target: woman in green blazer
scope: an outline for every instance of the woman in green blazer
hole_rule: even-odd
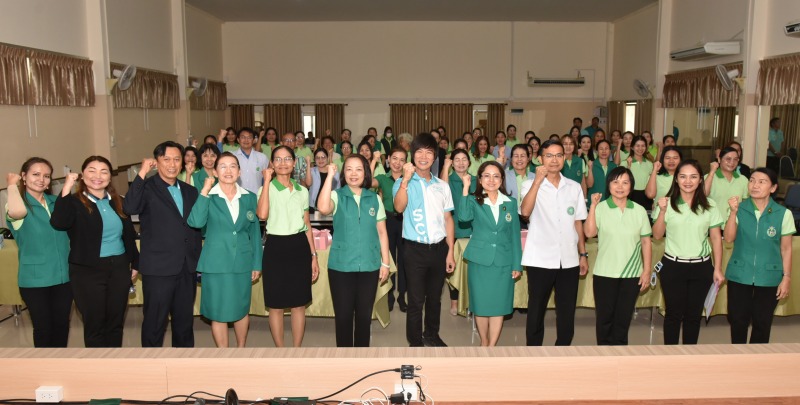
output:
[[[10,172],[7,177],[8,203],[6,209],[6,221],[17,243],[19,264],[18,275],[18,283],[20,294],[28,308],[33,325],[33,338],[35,347],[67,347],[73,295],[68,272],[69,239],[66,232],[56,230],[50,224],[50,214],[54,211],[56,197],[48,193],[53,169],[50,162],[42,158],[32,157],[25,161],[19,174]]]
[[[206,178],[215,178],[213,172],[216,161],[220,154],[220,152],[216,145],[212,144],[203,144],[198,151],[201,162],[201,168],[197,170],[190,176],[191,182],[187,181],[189,184],[194,186],[198,191],[202,190]],[[215,181],[214,186],[218,183]]]
[[[249,323],[249,315],[252,283],[261,275],[262,257],[259,221],[256,215],[257,201],[255,194],[249,192],[237,184],[240,173],[238,159],[231,152],[223,152],[216,161],[214,172],[220,183],[214,187],[215,177],[206,178],[198,199],[193,207],[188,219],[189,225],[196,228],[206,228],[206,238],[196,271],[203,273],[201,288],[201,314],[211,320],[212,334],[217,347],[228,347],[227,322],[233,322],[238,347],[245,347]]]
[[[469,176],[464,177],[462,194],[465,198],[461,199],[457,213],[459,221],[472,221],[472,236],[463,256],[469,263],[468,281],[470,309],[474,314],[482,346],[496,346],[502,329],[503,317],[513,311],[514,282],[521,274],[521,240],[517,201],[508,197],[505,188],[505,172],[498,162],[491,161],[481,164],[478,170],[478,184],[473,194],[469,193],[471,180]]]

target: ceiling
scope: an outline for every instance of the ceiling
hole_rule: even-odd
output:
[[[610,22],[658,1],[656,0],[186,0],[186,3],[209,13],[224,21],[533,21]]]

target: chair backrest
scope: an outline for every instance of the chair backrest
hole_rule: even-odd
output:
[[[794,209],[800,209],[800,184],[792,184],[788,189],[785,196],[784,203],[787,208]]]
[[[788,156],[794,161],[796,161],[798,158],[798,152],[797,148],[793,147],[788,149]]]
[[[793,162],[791,158],[787,156],[780,157],[779,174],[779,178],[795,178],[794,166]]]

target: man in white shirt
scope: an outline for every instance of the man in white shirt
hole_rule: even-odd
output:
[[[582,221],[588,216],[583,193],[580,184],[561,175],[564,162],[564,151],[560,141],[547,141],[542,145],[540,155],[543,164],[537,168],[534,179],[524,181],[521,190],[522,200],[519,214],[530,217],[528,236],[523,251],[522,262],[528,274],[528,314],[526,329],[527,346],[542,346],[544,334],[544,320],[550,295],[555,287],[557,326],[556,346],[567,346],[571,344],[574,334],[574,322],[579,278],[588,272],[588,263]]]
[[[248,127],[243,127],[239,132],[237,138],[240,148],[232,153],[238,158],[240,169],[240,178],[238,182],[240,186],[251,192],[256,194],[263,182],[263,178],[262,171],[268,167],[269,161],[266,155],[254,149],[254,131]]]

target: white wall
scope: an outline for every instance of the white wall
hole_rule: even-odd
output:
[[[126,64],[134,64],[140,67],[158,70],[170,73],[174,73],[174,63],[172,55],[172,34],[170,1],[164,0],[106,0],[109,52],[111,61]]]
[[[25,46],[80,56],[87,56],[86,35],[85,0],[2,0],[0,16],[0,41],[12,44]]]
[[[742,31],[746,28],[748,17],[748,0],[673,0],[670,41],[670,48],[664,52],[670,52],[695,46],[704,42],[715,41],[740,40],[746,37]],[[742,54],[707,59],[696,61],[669,61],[669,72],[686,70],[743,60],[747,42],[742,40]]]
[[[658,23],[658,5],[654,4],[622,18],[614,22],[613,49],[612,87],[610,99],[617,100],[633,100],[642,98],[634,89],[632,83],[634,79],[640,79],[652,86],[657,84],[656,71]],[[653,94],[657,93],[653,87]]]
[[[769,5],[767,30],[767,42],[765,48],[765,55],[772,56],[800,52],[800,38],[796,37],[787,37],[784,33],[784,26],[790,22],[800,21],[800,1],[794,0],[769,0]]]
[[[219,81],[223,81],[222,46],[222,21],[201,10],[195,8],[187,4],[185,8],[186,40],[189,76],[200,76]]]

